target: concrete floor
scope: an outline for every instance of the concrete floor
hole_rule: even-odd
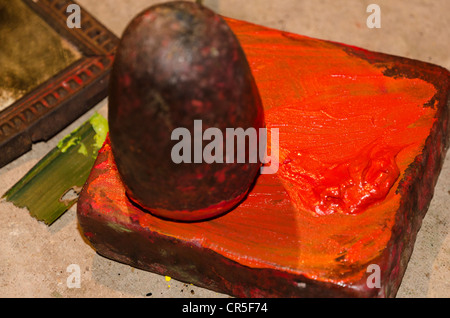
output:
[[[50,227],[35,221],[25,210],[21,210],[6,202],[0,202],[0,297],[228,297],[220,294],[114,262],[99,256],[82,238],[77,226],[75,207],[71,209]],[[341,42],[377,51],[428,61],[450,69],[450,23],[447,16],[450,9],[450,1],[446,0],[338,0],[204,0],[205,5],[224,15],[317,38]],[[433,199],[418,236],[413,254],[397,297],[450,297],[450,156],[447,156]],[[96,110],[106,116],[108,100],[104,100],[93,109],[48,142],[36,144],[31,151],[0,170],[0,194],[4,193],[66,135],[86,120]],[[157,2],[153,0],[78,0],[80,4],[119,37],[130,19],[142,9]],[[381,6],[381,29],[369,29],[366,25],[366,8],[371,2]],[[79,264],[81,272],[80,288],[67,288],[67,279],[70,274],[67,269],[70,264]]]

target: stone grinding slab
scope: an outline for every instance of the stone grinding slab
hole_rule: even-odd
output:
[[[99,155],[78,202],[78,219],[83,233],[101,255],[133,266],[238,297],[305,297],[328,296],[391,297],[396,294],[413,248],[416,235],[426,212],[449,144],[449,114],[448,110],[449,72],[443,68],[419,61],[372,52],[342,44],[308,38],[231,19],[226,19],[243,46],[258,85],[265,109],[267,127],[280,127],[280,169],[277,175],[261,175],[247,198],[235,209],[220,218],[198,223],[178,223],[159,219],[133,205],[126,196],[107,140]],[[292,177],[292,170],[341,177],[337,167],[356,167],[366,164],[364,170],[355,168],[356,176],[345,176],[356,180],[372,162],[377,162],[381,153],[390,159],[390,171],[398,170],[398,177],[386,180],[386,194],[354,213],[337,212],[323,215],[314,214],[307,202],[315,202],[308,194],[308,182]],[[367,283],[371,273],[368,269],[374,264],[380,267],[380,286],[373,288]],[[321,182],[318,188],[325,192],[334,185]],[[296,151],[312,155],[305,157],[295,157]]]

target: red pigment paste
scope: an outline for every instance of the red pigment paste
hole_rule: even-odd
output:
[[[324,102],[319,98],[309,98],[308,101],[294,106],[278,106],[267,111],[266,118],[268,128],[279,128],[280,158],[279,175],[297,208],[307,210],[317,215],[326,215],[334,213],[355,214],[363,212],[370,206],[384,200],[401,174],[395,158],[401,150],[414,143],[418,136],[409,134],[407,130],[414,130],[416,123],[425,114],[426,110],[420,111],[421,103],[427,100],[415,101],[414,96],[398,96],[398,104],[392,95],[384,95],[376,92],[376,87],[383,90],[396,91],[398,84],[409,85],[412,91],[419,80],[397,80],[379,76],[378,81],[372,74],[371,79],[376,86],[372,87],[374,93],[356,98],[344,92],[330,101]],[[333,82],[333,87],[352,88],[356,85],[344,77],[330,78]],[[415,108],[416,112],[407,111]]]
[[[388,148],[380,149],[374,148],[363,151],[351,161],[327,165],[315,160],[313,156],[303,155],[299,153],[290,154],[281,165],[281,177],[293,187],[297,189],[297,192],[291,192],[291,196],[300,207],[314,212],[318,215],[324,215],[337,212],[342,213],[354,214],[362,212],[369,206],[384,199],[399,176],[399,171],[395,161],[396,150]]]
[[[400,178],[403,167],[399,167],[399,160],[403,162],[407,155],[410,159],[411,150],[422,146],[430,130],[434,110],[423,107],[436,93],[434,86],[419,79],[395,78],[385,76],[382,69],[363,59],[357,59],[340,49],[338,44],[323,42],[301,36],[258,27],[227,18],[228,23],[236,33],[248,58],[264,104],[266,123],[269,133],[271,128],[279,128],[280,165],[278,175],[298,210],[309,212],[315,216],[336,214],[357,215],[384,200],[395,189],[394,185]]]

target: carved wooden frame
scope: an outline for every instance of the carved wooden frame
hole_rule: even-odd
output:
[[[59,35],[67,40],[81,52],[82,56],[68,67],[52,77],[0,112],[0,168],[30,150],[34,141],[46,141],[68,125],[107,96],[107,91],[109,75],[118,38],[94,18],[85,10],[81,8],[81,28],[67,28],[68,13],[66,11],[68,5],[77,3],[71,0],[22,0],[32,8],[34,12],[43,18]]]

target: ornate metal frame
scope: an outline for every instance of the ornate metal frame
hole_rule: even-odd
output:
[[[81,8],[82,18],[81,28],[67,28],[67,15],[66,10],[68,5],[77,3],[71,0],[22,0],[49,24],[59,35],[67,40],[79,50],[82,54],[81,58],[62,71],[52,77],[2,111],[0,113],[0,168],[31,149],[33,142],[48,140],[57,133],[107,96],[108,80],[115,50],[119,40],[116,36],[95,19],[85,10]]]

